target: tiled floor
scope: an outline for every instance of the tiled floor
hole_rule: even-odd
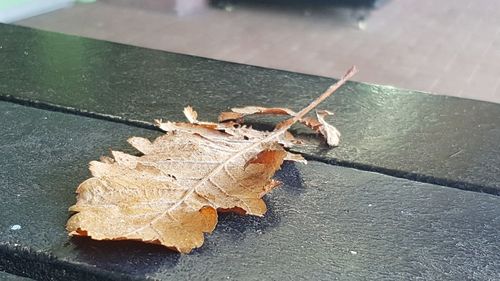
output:
[[[295,9],[285,8],[269,9],[257,6],[228,6],[224,9],[207,8],[190,15],[179,16],[174,13],[169,5],[158,5],[159,1],[148,0],[140,2],[113,0],[105,0],[90,4],[85,4],[18,22],[21,25],[158,49],[256,65],[327,76],[337,77],[352,64],[358,65],[361,71],[355,80],[392,85],[399,87],[496,102],[500,103],[500,0],[391,0],[370,14],[365,23],[365,30],[358,29],[356,21],[348,9],[315,8],[303,7]]]

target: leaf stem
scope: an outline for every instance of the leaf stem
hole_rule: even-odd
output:
[[[342,78],[328,88],[327,90],[311,103],[300,111],[294,116],[288,119],[281,122],[276,126],[275,131],[285,131],[289,129],[292,125],[299,121],[308,113],[336,91],[339,88],[344,84],[358,72],[356,66],[352,66],[342,77]]]

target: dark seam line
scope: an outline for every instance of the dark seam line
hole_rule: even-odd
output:
[[[416,182],[427,183],[445,187],[454,188],[462,190],[483,193],[499,196],[500,194],[500,189],[491,186],[487,186],[461,181],[452,180],[413,172],[409,172],[395,169],[387,168],[356,162],[336,159],[323,159],[319,157],[305,153],[300,153],[308,160],[320,162],[327,164],[355,169],[365,171],[378,173],[398,178],[410,180]],[[293,152],[299,152],[298,150]]]
[[[334,159],[323,159],[319,157],[298,151],[294,151],[301,153],[308,160],[316,161],[332,165],[352,168],[364,171],[376,172],[382,174],[394,177],[401,178],[417,182],[433,184],[446,187],[455,188],[468,191],[490,194],[500,196],[500,190],[494,187],[447,179],[430,176],[413,172],[407,172],[395,169],[381,167],[349,161]],[[44,110],[58,112],[108,121],[151,130],[163,132],[158,127],[151,123],[138,120],[132,120],[113,115],[103,114],[55,104],[21,98],[10,95],[0,95],[0,101],[4,101],[28,107],[32,107]]]
[[[152,123],[138,120],[133,120],[113,115],[104,114],[80,109],[72,107],[59,105],[46,102],[38,101],[16,97],[11,95],[0,95],[0,101],[8,102],[24,106],[50,111],[64,113],[79,116],[89,117],[90,118],[108,121],[116,123],[123,124],[135,127],[158,131],[162,131],[158,127],[153,124]]]
[[[100,269],[90,266],[62,260],[51,254],[31,250],[30,248],[5,244],[0,244],[0,270],[4,271],[8,273],[37,280],[107,280],[111,281],[120,280],[144,280],[146,277],[140,278],[123,273]]]

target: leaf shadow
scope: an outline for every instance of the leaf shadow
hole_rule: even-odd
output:
[[[68,243],[79,260],[101,269],[127,274],[140,276],[155,272],[159,269],[172,268],[178,264],[181,255],[166,248],[160,245],[144,243],[137,241],[99,241],[93,240],[87,237],[72,237]]]
[[[282,183],[281,189],[285,190],[288,194],[293,195],[298,195],[303,192],[305,187],[304,185],[304,181],[301,174],[300,169],[297,167],[305,164],[298,163],[294,163],[290,161],[285,161],[282,166],[280,170],[276,171],[275,178]]]
[[[300,195],[304,190],[304,183],[300,171],[296,165],[303,165],[292,163],[286,161],[275,175],[275,179],[279,180],[283,184],[269,195],[263,197],[268,209],[263,217],[251,216],[244,216],[232,213],[221,213],[219,216],[219,222],[216,230],[213,234],[217,235],[217,232],[229,234],[234,243],[238,243],[239,240],[244,239],[247,234],[262,233],[266,232],[268,229],[280,226],[282,216],[288,206],[293,203],[295,197]]]

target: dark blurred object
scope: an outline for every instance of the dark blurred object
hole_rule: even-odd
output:
[[[334,10],[345,9],[349,11],[349,17],[357,22],[358,29],[365,29],[366,25],[365,20],[373,9],[377,8],[388,0],[210,0],[210,5],[224,9],[227,11],[232,11],[236,6],[253,7],[275,10],[293,10],[301,12],[305,16],[317,15],[325,11]]]
[[[338,6],[360,8],[374,8],[381,4],[379,3],[385,2],[385,0],[211,0],[210,3],[217,5],[248,3],[260,4],[267,5],[288,5],[286,6],[294,5],[298,6],[309,5],[319,5]]]

